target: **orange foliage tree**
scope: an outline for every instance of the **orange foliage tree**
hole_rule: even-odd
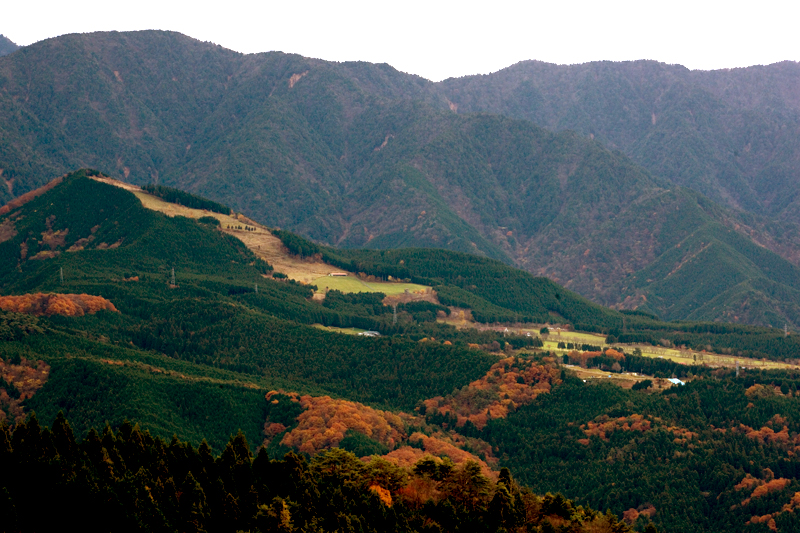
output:
[[[470,421],[481,430],[491,418],[503,418],[520,406],[531,403],[540,394],[551,391],[551,386],[560,382],[560,371],[553,365],[537,365],[515,357],[508,357],[493,365],[487,374],[449,397],[435,397],[424,402],[425,412],[437,412],[444,415],[449,414],[455,416],[459,427]]]
[[[118,312],[114,305],[103,297],[84,294],[75,294],[36,293],[17,296],[0,296],[0,309],[13,312],[28,314],[36,316],[50,316],[55,315],[74,316],[82,316],[86,314],[92,314],[102,310]]]
[[[356,402],[333,399],[327,396],[315,397],[306,395],[299,398],[301,404],[306,410],[298,416],[299,425],[283,437],[281,444],[294,447],[306,453],[314,454],[324,449],[337,446],[348,430],[356,431],[374,439],[391,449],[406,436],[403,422],[400,417],[390,412],[377,410]]]
[[[0,359],[0,378],[9,385],[8,390],[0,385],[0,422],[5,421],[7,417],[6,413],[9,413],[12,423],[18,423],[24,419],[26,415],[23,408],[23,402],[34,396],[39,389],[45,384],[49,376],[50,368],[44,361],[30,361],[23,357],[17,365]]]
[[[589,437],[596,436],[603,440],[609,440],[609,435],[616,431],[637,431],[644,432],[650,430],[652,426],[651,421],[638,414],[634,414],[628,417],[610,418],[606,415],[602,416],[579,427]],[[581,443],[588,444],[589,440],[581,439]]]

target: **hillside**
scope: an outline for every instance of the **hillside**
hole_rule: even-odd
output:
[[[245,243],[248,234],[267,238],[267,228],[231,229],[230,224],[250,225],[241,215],[193,208],[130,187],[113,186],[100,173],[84,170],[65,176],[46,189],[0,211],[0,306],[12,301],[15,311],[0,311],[0,417],[16,426],[12,435],[0,421],[0,452],[54,480],[50,487],[70,486],[75,495],[99,485],[119,500],[120,510],[145,522],[183,520],[187,509],[171,508],[190,471],[206,497],[205,520],[224,515],[216,475],[194,463],[221,453],[214,466],[242,519],[258,514],[247,490],[233,489],[222,468],[236,455],[241,475],[260,480],[256,465],[311,464],[308,481],[326,496],[321,464],[353,469],[345,487],[359,486],[371,464],[398,474],[395,486],[375,481],[398,503],[397,514],[422,509],[439,525],[470,514],[439,511],[458,508],[459,495],[436,497],[462,484],[464,471],[488,488],[469,511],[488,518],[501,483],[510,486],[508,471],[539,494],[560,491],[575,504],[529,508],[529,523],[574,521],[588,507],[609,509],[624,519],[616,530],[655,524],[670,531],[767,531],[771,519],[782,532],[796,527],[794,493],[799,491],[797,338],[774,330],[715,323],[664,323],[642,313],[622,313],[600,307],[553,283],[489,258],[432,249],[362,250],[328,248],[276,230],[283,246],[270,248],[287,265],[326,264],[389,284],[388,276],[430,286],[441,303],[415,302],[397,305],[397,320],[380,293],[327,291],[322,299],[314,298],[312,286],[282,279],[256,255],[260,242]],[[628,345],[541,350],[541,339],[495,329],[453,328],[439,318],[460,309],[481,322],[531,320],[564,321],[620,337],[621,342],[685,345],[701,357],[705,350],[790,362],[778,370],[687,365],[643,355]],[[27,510],[31,486],[17,470],[2,502]],[[142,511],[119,494],[149,486],[160,513]],[[576,378],[572,369],[618,376],[640,374],[623,389],[613,380]],[[173,492],[166,471],[135,467],[143,455],[162,457],[178,488]],[[210,205],[204,198],[163,190],[163,197],[193,205]],[[318,506],[308,512],[326,518],[330,511],[310,491],[303,501]],[[109,461],[92,461],[80,478],[67,474],[93,453]],[[334,332],[351,327],[381,331],[378,338]],[[311,517],[287,502],[296,526]],[[54,432],[40,431],[38,421],[22,422],[31,411]],[[87,307],[81,315],[59,305],[68,301]],[[59,453],[59,470],[44,467],[52,453]],[[321,453],[335,445],[356,454]],[[260,442],[262,459],[252,460],[251,448]],[[76,438],[72,456],[65,449],[73,430]],[[671,375],[689,382],[670,389]],[[253,488],[263,504],[264,484]],[[356,458],[382,456],[368,464]],[[584,516],[585,527],[599,515]],[[85,478],[93,483],[69,485]]]
[[[372,368],[357,379],[370,379],[348,396],[379,405],[412,408],[427,386],[404,381],[419,378],[435,387],[428,394],[449,392],[460,380],[453,366],[454,358],[465,357],[467,376],[477,377],[489,366],[486,354],[433,343],[420,350],[415,341],[357,340],[306,326],[315,323],[338,326],[362,325],[388,332],[405,331],[418,339],[433,334],[454,337],[457,332],[435,326],[392,326],[392,310],[378,303],[378,313],[369,295],[363,302],[330,294],[323,304],[313,301],[310,287],[270,278],[270,267],[262,265],[245,244],[202,219],[168,216],[146,209],[132,193],[88,178],[85,170],[69,176],[51,190],[1,216],[5,232],[0,246],[2,295],[45,293],[89,294],[110,300],[118,312],[83,315],[78,336],[70,321],[56,316],[47,319],[46,335],[21,335],[22,345],[5,349],[4,358],[16,352],[29,359],[43,357],[53,362],[53,376],[36,399],[59,393],[59,374],[66,380],[72,372],[101,372],[127,384],[142,372],[152,372],[157,388],[145,393],[135,405],[179,401],[180,394],[168,400],[157,391],[181,384],[180,376],[206,383],[238,383],[235,388],[266,391],[291,385],[298,392],[346,393],[356,385],[348,369],[335,366],[350,358],[354,368]],[[68,404],[62,403],[79,431],[112,419],[120,423],[125,412],[114,413],[114,400],[83,405],[80,391],[73,391]],[[204,437],[226,439],[231,430],[211,429],[227,415],[219,412],[210,422],[160,419],[160,408],[169,413],[172,407],[154,407],[148,417],[157,428],[183,427],[182,433],[199,422]],[[395,375],[397,369],[382,357],[391,354],[407,358],[402,379]],[[498,334],[473,335],[483,344],[497,338]],[[122,384],[108,388],[108,394],[127,394]],[[446,376],[435,370],[435,359],[447,365]],[[257,423],[255,432],[247,435],[254,443],[262,431]],[[100,391],[87,389],[96,399]],[[122,402],[121,409],[137,409]],[[126,362],[118,367],[107,360]],[[92,409],[112,410],[104,415]],[[387,365],[379,372],[374,365]],[[177,272],[172,286],[172,268]],[[205,365],[199,373],[195,364]]]
[[[695,190],[723,205],[768,216],[800,222],[797,175],[800,170],[797,143],[800,133],[800,65],[788,61],[765,66],[709,71],[691,71],[679,65],[668,65],[654,61],[598,62],[569,66],[525,61],[489,75],[449,79],[439,85],[461,114],[484,111],[525,119],[554,130],[570,129],[599,140],[608,146],[622,151],[651,172],[672,182]]]
[[[800,270],[796,265],[762,246],[758,231],[737,222],[731,227],[731,215],[693,191],[679,188],[661,192],[618,213],[615,218],[597,227],[586,237],[562,244],[557,253],[561,267],[523,263],[529,270],[563,283],[567,287],[598,301],[624,308],[654,312],[664,320],[719,320],[780,327],[782,322],[796,328],[800,317],[796,290],[800,285]]]
[[[98,168],[132,184],[154,183],[194,192],[227,205],[265,226],[285,228],[327,245],[348,248],[438,247],[496,259],[547,277],[600,304],[622,308],[640,307],[668,319],[730,320],[757,325],[800,327],[795,266],[800,260],[800,233],[791,222],[728,209],[672,185],[670,176],[653,174],[598,141],[622,146],[597,133],[595,141],[570,131],[552,133],[524,120],[489,114],[464,114],[465,103],[454,114],[449,84],[435,84],[384,65],[327,62],[279,53],[244,55],[174,33],[152,31],[69,35],[36,43],[0,60],[0,178],[0,201],[12,200],[77,167]],[[700,269],[689,270],[682,251],[713,242],[721,242],[702,258]],[[650,273],[678,273],[658,282]],[[674,212],[693,214],[675,219]],[[679,290],[682,302],[671,299]]]
[[[0,455],[6,468],[0,486],[3,490],[4,531],[52,530],[59,527],[63,514],[75,512],[82,514],[84,531],[107,531],[110,524],[124,524],[126,529],[148,531],[163,529],[191,531],[354,531],[372,532],[429,530],[433,526],[475,531],[526,531],[532,527],[553,528],[566,525],[576,533],[604,531],[625,533],[631,529],[614,515],[580,507],[558,495],[537,496],[504,471],[496,482],[483,476],[472,464],[458,468],[450,462],[427,459],[408,469],[377,458],[365,463],[349,452],[333,450],[310,459],[291,453],[281,458],[271,458],[263,450],[254,456],[243,434],[233,435],[221,454],[214,454],[204,442],[198,447],[172,439],[171,443],[128,423],[116,431],[106,426],[101,436],[95,431],[84,439],[76,439],[68,422],[59,416],[51,428],[42,428],[35,418],[10,432],[0,425]],[[53,513],[36,513],[36,496],[53,498]]]

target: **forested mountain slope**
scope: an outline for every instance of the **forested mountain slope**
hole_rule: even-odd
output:
[[[765,66],[709,71],[691,71],[679,65],[668,65],[654,61],[596,62],[571,66],[525,61],[489,75],[446,80],[439,85],[461,112],[487,111],[525,119],[555,130],[570,129],[592,136],[610,147],[618,148],[654,174],[700,192],[719,203],[759,214],[800,221],[798,178],[800,174],[800,64],[788,61]]]
[[[320,255],[337,267],[382,278],[402,277],[433,287],[441,303],[469,310],[478,321],[565,321],[630,341],[672,344],[785,362],[783,370],[713,368],[639,356],[626,345],[601,352],[590,346],[566,354],[540,350],[540,338],[469,328],[460,330],[436,320],[450,308],[429,302],[398,306],[397,319],[381,294],[328,292],[323,300],[312,298],[312,287],[280,279],[208,211],[172,217],[146,209],[133,192],[97,181],[98,172],[82,170],[0,211],[0,309],[0,363],[0,459],[11,465],[0,483],[0,501],[6,522],[24,531],[48,527],[50,515],[32,518],[33,494],[46,493],[61,508],[89,503],[136,521],[142,528],[185,523],[266,529],[280,522],[284,531],[364,517],[361,529],[416,531],[479,524],[494,532],[501,522],[511,531],[565,526],[577,531],[637,531],[653,524],[666,531],[791,531],[797,528],[800,485],[798,398],[797,337],[777,330],[719,323],[663,322],[645,314],[607,310],[549,281],[485,257],[434,249],[367,250],[326,248],[281,231],[288,253]],[[674,375],[689,382],[685,387],[626,389],[605,380],[579,380],[572,372],[590,364],[610,375],[633,371],[659,381]],[[180,192],[160,191],[168,199],[226,211],[226,207]],[[312,325],[377,329],[383,335],[373,338],[325,331]],[[510,474],[539,493],[562,491],[574,504],[558,496],[537,497],[513,482]],[[625,521],[587,511],[586,506],[611,510]],[[278,482],[283,475],[302,483],[302,491]],[[322,452],[336,445],[354,453]],[[93,518],[86,526],[103,530]]]
[[[112,302],[115,310],[93,313],[48,311],[30,327],[13,322],[4,312],[2,333],[4,341],[3,358],[45,359],[52,366],[51,377],[29,405],[50,419],[63,408],[80,432],[111,420],[120,423],[125,416],[148,421],[151,428],[167,436],[178,429],[182,438],[207,439],[213,444],[224,442],[238,423],[252,442],[259,442],[263,423],[263,395],[272,388],[287,388],[304,393],[340,395],[387,408],[411,408],[429,395],[444,394],[488,370],[491,358],[479,351],[467,351],[465,342],[451,347],[436,343],[419,346],[413,339],[366,339],[328,333],[308,326],[314,323],[339,326],[359,324],[392,332],[392,309],[382,307],[377,317],[370,306],[337,311],[334,294],[327,306],[311,301],[312,291],[307,286],[265,278],[254,254],[239,241],[204,220],[170,217],[145,209],[132,193],[89,179],[83,170],[32,201],[3,215],[0,248],[0,290],[4,296],[58,293],[100,296]],[[182,410],[187,401],[206,395],[209,408]],[[403,373],[399,373],[395,356],[403,361]],[[240,415],[229,412],[239,403]],[[436,334],[424,330],[416,338]],[[85,386],[75,388],[72,381],[85,382]],[[492,333],[480,342],[499,337]]]
[[[137,184],[155,182],[199,193],[230,206],[267,225],[286,228],[330,245],[371,248],[436,247],[492,257],[550,278],[602,304],[623,307],[642,306],[667,318],[721,319],[776,326],[800,324],[795,268],[787,263],[800,261],[800,233],[789,223],[724,209],[648,173],[622,154],[573,132],[552,133],[527,121],[495,115],[453,113],[446,86],[398,72],[388,65],[326,62],[282,53],[244,55],[174,33],[150,32],[69,35],[36,43],[0,60],[0,201],[17,197],[76,167],[90,166]],[[694,238],[700,249],[731,228],[742,245],[717,247],[702,259],[702,272],[685,272],[683,239]],[[642,268],[683,274],[657,281]],[[670,299],[679,285],[683,303]],[[743,261],[742,252],[761,259]]]

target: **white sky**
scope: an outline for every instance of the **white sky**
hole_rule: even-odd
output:
[[[522,60],[536,59],[565,65],[600,60],[653,59],[697,69],[729,68],[800,59],[800,0],[714,1],[695,0],[531,1],[454,2],[408,0],[401,2],[339,0],[185,1],[130,0],[124,3],[111,0],[6,0],[0,10],[0,32],[21,46],[66,33],[98,31],[156,29],[171,30],[246,53],[276,50],[336,61],[357,60],[388,63],[398,69],[436,81],[450,77],[493,72]]]

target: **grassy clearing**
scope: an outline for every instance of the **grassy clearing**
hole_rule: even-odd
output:
[[[771,369],[777,369],[798,368],[797,364],[737,357],[730,355],[704,352],[697,352],[688,350],[684,351],[671,348],[666,348],[645,345],[641,346],[636,346],[642,351],[642,355],[649,357],[658,357],[684,364],[708,364],[709,366],[736,367],[737,360],[741,367]]]
[[[799,368],[798,364],[737,357],[730,355],[646,345],[616,343],[614,346],[623,347],[627,353],[639,347],[644,357],[663,358],[685,365],[700,364],[706,364],[713,367],[735,367],[737,362],[742,367],[770,369],[778,369]],[[567,354],[569,350],[557,347],[559,343],[587,344],[604,348],[612,346],[605,342],[606,336],[601,334],[584,332],[568,331],[560,331],[551,328],[549,335],[541,336],[543,341],[543,349],[560,355]],[[502,326],[479,324],[460,316],[452,316],[445,319],[438,320],[459,327],[470,327],[480,329],[493,329],[498,330]],[[509,332],[524,335],[528,333],[532,335],[538,335],[542,325],[536,324],[525,324],[518,326],[508,327]]]
[[[127,190],[135,195],[140,201],[145,208],[163,213],[171,217],[180,216],[197,219],[197,218],[210,216],[219,219],[222,228],[235,225],[245,225],[233,216],[225,215],[205,210],[191,208],[181,205],[168,202],[156,196],[149,194],[137,186],[106,177],[94,176],[92,179]]]
[[[357,328],[341,328],[330,326],[325,326],[321,324],[314,324],[313,327],[321,330],[339,333],[350,335],[357,335],[367,330]]]
[[[661,358],[686,365],[699,364],[706,364],[713,367],[727,367],[732,368],[736,366],[737,361],[741,367],[772,369],[779,369],[798,368],[798,365],[781,362],[753,359],[706,352],[705,353],[688,350],[684,351],[672,348],[658,347],[647,345],[631,345],[618,343],[614,345],[623,347],[627,353],[639,347],[644,357]],[[558,342],[575,342],[574,340],[554,339],[552,334],[544,342],[543,349],[555,352],[559,354],[567,354],[569,350],[558,348]],[[583,340],[588,344],[598,345],[604,348],[612,346],[605,343],[603,338],[599,340]],[[591,334],[583,334],[587,337]]]
[[[354,276],[340,277],[335,277],[326,275],[313,280],[312,284],[316,286],[319,292],[324,292],[328,290],[337,290],[346,293],[375,292],[366,283]]]
[[[313,284],[316,279],[333,272],[342,270],[320,260],[309,258],[304,259],[291,255],[280,240],[269,232],[265,227],[263,231],[258,231],[263,227],[250,225],[256,228],[255,232],[238,230],[226,231],[240,240],[259,257],[263,259],[273,266],[275,272],[280,272],[287,275],[291,279],[307,284]]]
[[[577,332],[573,331],[565,332],[567,331],[558,332],[552,329],[550,333],[547,337],[547,339],[556,343],[560,342],[571,343],[586,344],[602,346],[605,345],[605,340],[606,336],[600,334]]]
[[[365,284],[373,289],[374,292],[382,292],[388,296],[402,294],[407,290],[411,293],[420,292],[425,292],[428,288],[428,287],[421,285],[410,283],[369,282],[368,282]]]
[[[333,290],[338,290],[345,293],[372,292],[380,292],[388,295],[403,294],[407,290],[410,292],[425,291],[427,287],[420,285],[408,283],[374,282],[368,282],[360,279],[354,276],[329,276],[325,275],[314,280],[310,283],[317,286],[318,291]]]

